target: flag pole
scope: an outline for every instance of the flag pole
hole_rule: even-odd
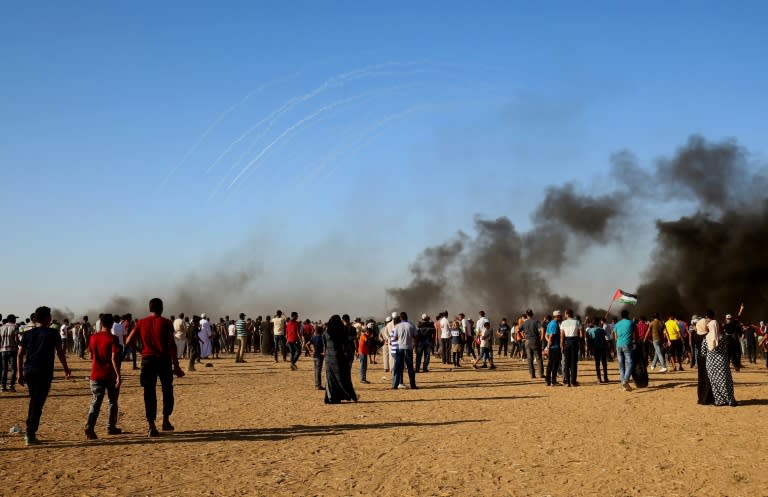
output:
[[[613,300],[612,300],[606,312],[604,320],[607,322],[610,311],[614,302]]]

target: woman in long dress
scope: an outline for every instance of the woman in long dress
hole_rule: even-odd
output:
[[[714,312],[709,310],[705,313],[708,320],[707,326],[708,331],[703,344],[706,349],[706,368],[712,390],[715,405],[720,406],[728,405],[733,406],[737,405],[734,395],[734,388],[733,381],[729,365],[729,359],[727,349],[720,333],[719,324],[714,318]]]
[[[695,330],[692,334],[694,347],[692,353],[696,355],[696,362],[698,375],[697,390],[698,403],[702,405],[709,405],[714,404],[714,398],[706,366],[707,346],[705,337],[708,333],[708,318],[695,319]]]
[[[344,400],[348,400],[357,402],[358,398],[353,387],[349,365],[349,359],[345,351],[349,338],[344,325],[339,315],[334,315],[330,319],[323,334],[324,349],[325,355],[326,384],[325,403],[330,404],[337,404]]]

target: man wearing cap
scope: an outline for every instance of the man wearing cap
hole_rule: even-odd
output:
[[[18,329],[16,323],[16,316],[11,314],[6,317],[6,323],[0,327],[0,380],[2,383],[2,392],[10,391],[15,392],[15,387],[17,371],[18,333]],[[10,387],[9,389],[7,380],[10,372]]]
[[[416,352],[416,372],[428,372],[429,363],[435,334],[435,326],[427,314],[422,314],[421,320],[418,324],[418,340]]]
[[[558,371],[562,357],[562,352],[560,346],[560,324],[562,320],[561,311],[555,310],[553,313],[553,319],[547,324],[546,332],[548,355],[548,361],[545,379],[547,386],[554,386],[558,385],[557,378]]]
[[[201,313],[200,330],[198,334],[201,342],[200,349],[200,358],[205,359],[209,357],[212,353],[212,343],[211,345],[212,330],[210,321],[205,313]]]
[[[387,317],[385,321],[385,325],[380,332],[379,338],[382,344],[383,365],[385,372],[390,372],[391,364],[390,342],[392,330],[394,329],[394,320],[397,315],[394,311],[391,316]]]

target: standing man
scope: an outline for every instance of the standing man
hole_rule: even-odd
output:
[[[287,359],[285,329],[286,319],[281,310],[277,310],[275,317],[272,319],[274,342],[274,360],[276,364],[278,361],[278,348],[281,352],[284,363]]]
[[[212,347],[211,338],[213,334],[210,321],[204,312],[201,315],[199,337],[201,341],[200,354],[200,358],[205,359],[212,355]]]
[[[416,372],[428,372],[429,365],[433,348],[433,343],[435,335],[435,326],[427,314],[422,314],[422,318],[418,325],[418,339],[416,355]]]
[[[2,392],[6,392],[10,390],[12,393],[16,391],[15,386],[17,374],[18,336],[18,329],[16,323],[16,318],[12,313],[6,317],[6,324],[0,326],[0,380],[2,383]],[[10,372],[10,388],[8,388],[8,378]]]
[[[541,335],[540,331],[541,327],[540,323],[534,319],[534,313],[531,309],[527,309],[525,315],[525,319],[520,326],[525,339],[525,351],[527,358],[529,373],[532,378],[536,378],[533,362],[535,357],[538,362],[539,375],[544,377],[544,370],[542,356]]]
[[[559,310],[553,311],[553,319],[547,324],[546,332],[548,355],[548,361],[545,379],[547,386],[554,386],[558,385],[557,376],[562,357],[562,351],[560,347],[560,324],[562,321],[562,316]]]
[[[248,332],[245,319],[245,313],[240,313],[238,319],[235,324],[235,329],[237,341],[237,353],[235,361],[237,363],[242,363],[246,362],[244,358],[246,347],[246,343],[248,336]]]
[[[659,313],[654,313],[653,319],[649,325],[650,335],[654,349],[654,358],[651,365],[651,370],[655,370],[657,363],[662,366],[660,372],[664,373],[668,371],[665,354],[663,347],[664,333],[664,324],[661,322]]]
[[[561,346],[564,356],[564,370],[563,374],[565,386],[572,387],[580,386],[577,380],[578,364],[579,340],[582,334],[582,328],[580,322],[574,318],[573,310],[569,309],[565,313],[566,319],[560,324],[561,334]]]
[[[390,339],[391,333],[394,327],[393,318],[394,317],[390,316],[385,319],[385,326],[380,329],[379,338],[382,345],[381,345],[383,360],[384,372],[390,372],[390,368],[392,365],[390,349]],[[392,312],[395,316],[398,313]]]
[[[508,346],[510,339],[510,326],[509,326],[506,318],[502,318],[497,333],[497,335],[500,341],[497,355],[502,356],[502,350],[505,358],[508,354]]]
[[[174,407],[173,382],[173,375],[183,377],[184,373],[179,366],[177,353],[172,324],[167,318],[162,317],[163,303],[160,298],[154,298],[149,301],[149,315],[137,321],[135,327],[127,339],[127,343],[130,347],[139,336],[143,345],[141,353],[142,357],[140,379],[144,392],[145,413],[148,424],[148,436],[153,437],[159,436],[155,421],[157,413],[157,402],[156,385],[159,378],[163,395],[163,413],[162,431],[174,431],[169,419]]]
[[[290,352],[290,366],[291,370],[298,370],[297,363],[301,355],[301,346],[300,342],[301,332],[301,324],[298,320],[298,312],[292,312],[290,318],[285,325],[285,336],[288,348]]]
[[[66,379],[71,379],[71,372],[68,366],[58,331],[50,328],[51,320],[51,312],[50,308],[43,306],[35,309],[36,327],[28,330],[22,336],[17,358],[18,364],[18,383],[22,386],[27,385],[30,399],[26,424],[25,444],[29,446],[39,444],[36,436],[43,408],[47,399],[53,377],[54,353],[58,356],[64,370]]]
[[[452,364],[451,357],[451,344],[450,323],[448,317],[448,311],[443,311],[440,315],[438,323],[440,334],[440,349],[442,361],[443,364]]]
[[[621,311],[621,318],[614,327],[616,338],[617,356],[619,364],[619,375],[622,388],[626,391],[631,391],[632,387],[629,384],[633,367],[632,354],[632,350],[633,334],[635,327],[634,323],[629,319],[629,313],[626,309]]]
[[[177,359],[182,359],[184,354],[186,343],[186,330],[187,324],[184,319],[185,316],[184,313],[180,313],[179,317],[173,322],[174,336],[174,340],[176,344],[177,352]]]
[[[396,372],[393,376],[393,387],[399,388],[401,385],[395,385],[395,378],[399,376],[399,383],[402,385],[404,365],[407,370],[411,389],[416,389],[415,374],[413,363],[413,355],[412,351],[414,338],[418,333],[415,326],[409,321],[406,311],[399,314],[400,322],[395,326],[394,331],[397,336],[397,341],[399,349],[398,353],[402,359],[396,362]]]

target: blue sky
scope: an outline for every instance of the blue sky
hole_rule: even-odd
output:
[[[2,275],[0,312],[26,313],[37,304],[92,310],[112,295],[169,291],[192,274],[204,282],[217,271],[253,271],[253,302],[290,299],[290,289],[312,281],[312,288],[340,287],[344,303],[368,312],[380,309],[385,287],[403,284],[409,262],[426,246],[444,241],[459,229],[470,230],[474,215],[508,216],[523,230],[545,186],[575,180],[588,189],[599,189],[613,152],[629,148],[648,168],[658,156],[669,155],[694,132],[715,140],[732,136],[760,157],[765,155],[768,41],[764,32],[768,11],[765,2],[543,2],[271,2],[138,2],[123,5],[94,2],[24,2],[0,6],[0,176],[5,194],[0,209]],[[643,250],[632,251],[630,274],[643,271]],[[245,131],[271,115],[276,116],[233,145]],[[329,308],[328,296],[315,309]],[[232,181],[258,156],[231,188]]]

